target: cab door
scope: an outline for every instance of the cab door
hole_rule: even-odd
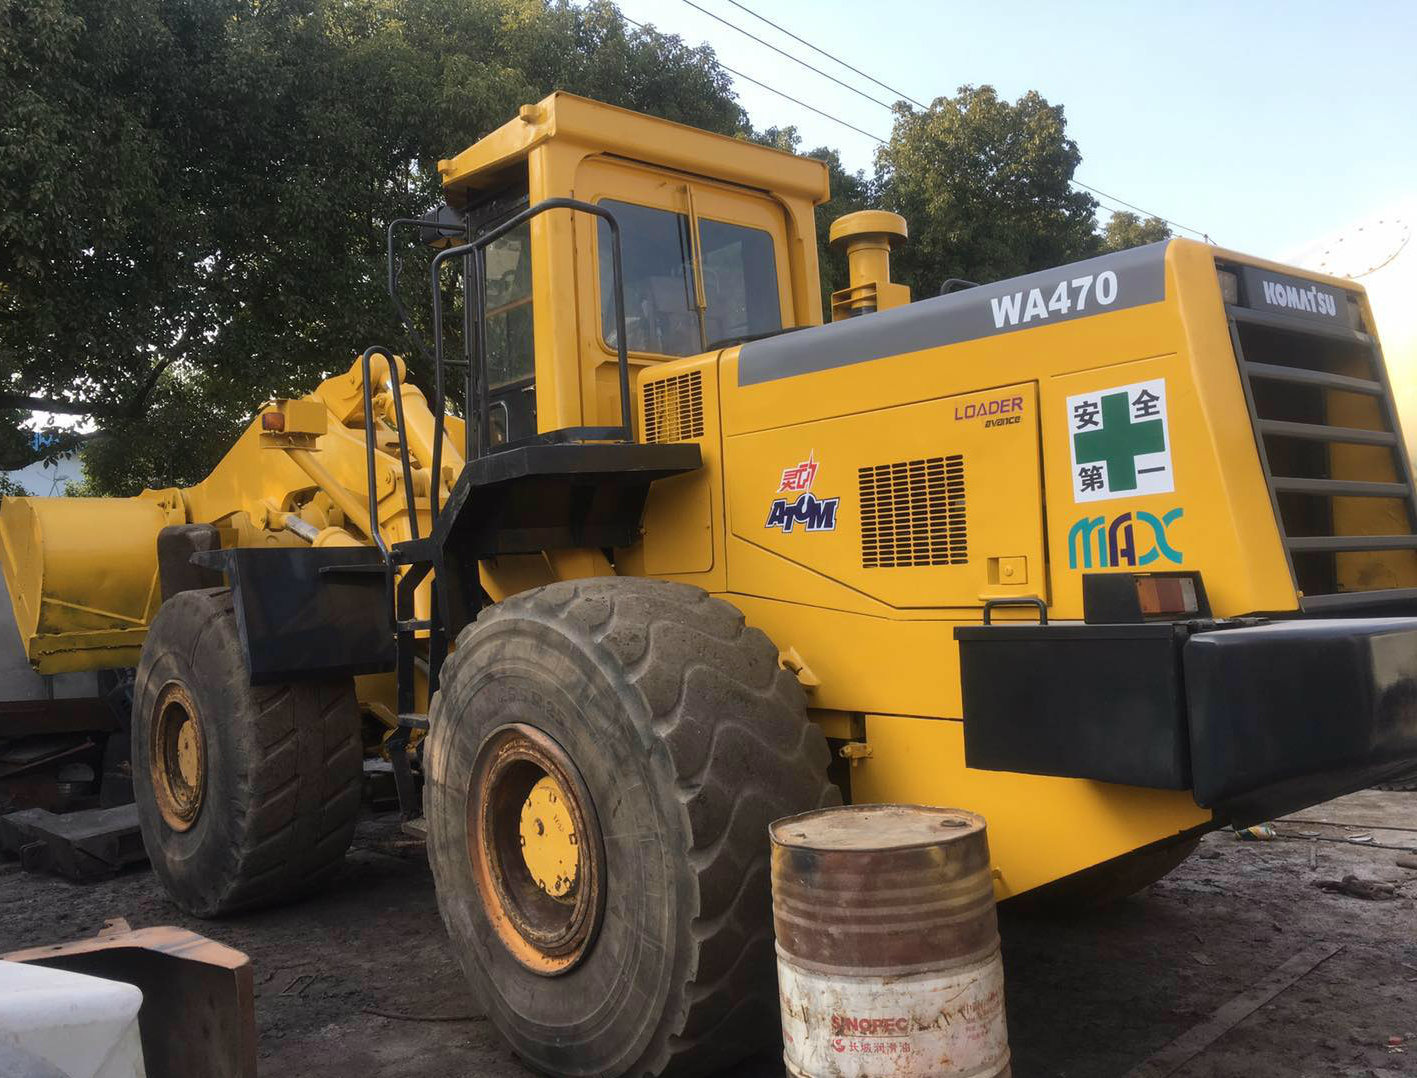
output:
[[[769,335],[797,323],[787,275],[786,219],[781,206],[765,195],[700,178],[603,158],[588,158],[578,169],[574,197],[599,204],[614,213],[621,229],[627,351],[633,370],[670,358],[701,354],[753,336]],[[577,275],[581,285],[580,329],[586,423],[618,422],[619,414],[609,225],[588,215],[576,215]]]

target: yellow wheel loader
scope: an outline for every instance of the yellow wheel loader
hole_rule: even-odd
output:
[[[777,1037],[767,866],[769,820],[838,800],[959,805],[989,818],[997,897],[1137,889],[1174,867],[1207,829],[1252,823],[1368,785],[1417,762],[1417,504],[1371,312],[1360,286],[1179,239],[915,301],[888,273],[905,221],[872,211],[834,222],[852,272],[823,326],[812,209],[828,197],[823,164],[556,93],[440,166],[447,205],[425,219],[389,225],[389,287],[396,306],[410,231],[431,245],[427,398],[391,346],[376,345],[306,398],[269,402],[206,481],[118,500],[12,499],[0,507],[5,574],[29,657],[43,671],[137,664],[132,766],[154,869],[180,905],[204,917],[288,898],[329,876],[351,837],[362,754],[391,759],[406,813],[424,813],[441,910],[455,951],[490,1019],[530,1065],[561,1075],[706,1074]]]

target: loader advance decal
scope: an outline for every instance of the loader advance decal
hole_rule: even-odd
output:
[[[956,422],[982,420],[985,428],[999,428],[1020,424],[1024,408],[1024,398],[1015,394],[1001,398],[991,399],[984,398],[955,406],[954,415]]]
[[[778,491],[779,497],[772,502],[765,527],[770,529],[779,528],[785,533],[791,533],[796,525],[801,524],[807,532],[835,531],[839,497],[820,499],[810,489],[816,477],[819,465],[814,458],[814,453],[810,452],[808,459],[783,470]],[[780,495],[796,493],[796,498],[791,500]]]
[[[1088,502],[1129,496],[1167,493],[1175,490],[1167,414],[1164,378],[1067,397],[1068,427],[1075,501]]]

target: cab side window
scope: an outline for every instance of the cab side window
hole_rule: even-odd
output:
[[[493,389],[534,377],[534,357],[530,222],[526,222],[488,246],[485,253],[486,275],[486,346],[489,386]]]
[[[699,256],[696,262],[692,220],[685,214],[608,199],[600,203],[614,214],[621,227],[627,351],[672,356],[694,355],[718,345],[779,330],[783,326],[772,236],[763,230],[700,217],[699,222]],[[602,219],[598,225],[598,260],[600,284],[602,337],[609,348],[616,348],[611,240],[609,225]],[[704,305],[703,318],[696,303],[696,274],[702,274]]]
[[[690,355],[702,350],[696,305],[691,235],[687,216],[668,211],[607,200],[602,204],[614,214],[621,228],[627,350],[677,356]],[[602,333],[608,347],[616,348],[610,227],[604,220],[599,220],[601,319]]]
[[[763,230],[707,219],[700,219],[700,232],[705,297],[707,305],[706,348],[717,344],[781,330],[782,322],[772,237]]]

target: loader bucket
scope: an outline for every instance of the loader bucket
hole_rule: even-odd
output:
[[[162,601],[158,584],[156,540],[161,527],[186,520],[179,491],[146,492],[136,498],[5,498],[0,504],[0,563],[10,595],[15,621],[28,659],[38,672],[48,674],[136,665],[148,624]]]

